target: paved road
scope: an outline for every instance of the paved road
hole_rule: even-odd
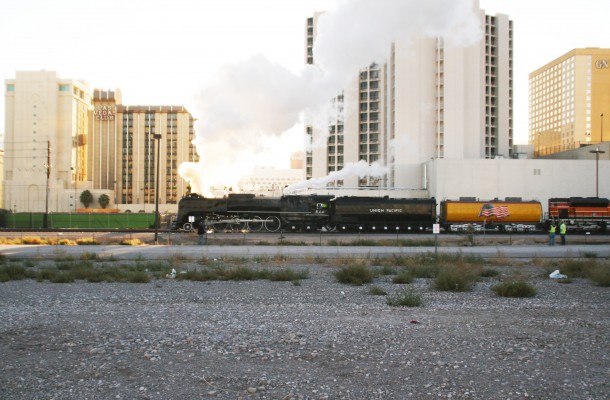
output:
[[[284,255],[294,258],[313,256],[322,256],[326,258],[347,257],[380,257],[399,254],[405,255],[423,253],[462,253],[468,255],[476,255],[488,258],[496,257],[519,258],[568,258],[587,257],[610,258],[610,245],[606,244],[595,245],[576,244],[563,246],[530,245],[512,246],[439,247],[388,247],[350,246],[259,246],[252,245],[242,246],[172,246],[162,245],[128,246],[114,245],[72,246],[30,245],[0,245],[0,254],[13,258],[52,258],[60,256],[71,256],[78,257],[85,252],[94,253],[99,257],[110,257],[118,259],[164,259],[177,255],[194,259],[205,257],[243,257]]]

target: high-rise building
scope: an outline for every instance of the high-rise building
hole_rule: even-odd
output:
[[[194,128],[195,118],[182,106],[131,106],[121,105],[121,91],[107,91],[95,90],[93,103],[94,107],[94,119],[91,140],[89,147],[89,167],[94,189],[109,189],[115,191],[116,204],[155,204],[157,145],[160,145],[159,162],[160,175],[159,186],[159,203],[164,204],[177,204],[178,200],[186,193],[187,182],[178,175],[178,167],[183,162],[196,160],[196,151],[192,141],[195,135]]]
[[[52,71],[16,72],[15,79],[5,79],[5,146],[4,205],[19,212],[24,211],[36,212],[68,210],[75,206],[74,198],[69,199],[69,195],[77,179],[85,180],[86,170],[75,171],[74,166],[86,160],[86,138],[89,128],[89,114],[92,108],[89,86],[86,82],[69,79],[60,79],[57,73]]]
[[[448,46],[439,38],[420,37],[394,41],[388,50],[386,60],[363,67],[351,85],[332,100],[338,116],[329,123],[328,130],[321,131],[312,126],[305,127],[313,147],[306,153],[306,178],[317,178],[342,169],[346,164],[364,160],[370,163],[377,161],[390,169],[385,178],[353,177],[334,183],[339,186],[360,187],[422,188],[427,186],[424,163],[434,158],[482,158],[511,157],[513,143],[512,100],[513,73],[512,64],[512,23],[506,15],[487,15],[475,5],[483,34],[479,41],[466,47]],[[316,28],[321,14],[316,14],[306,22],[306,63],[315,63],[315,48]]]
[[[160,205],[175,204],[186,191],[186,182],[178,176],[177,169],[182,162],[196,160],[195,147],[191,142],[194,137],[194,118],[183,106],[127,106],[122,104],[120,91],[91,91],[87,82],[59,78],[55,71],[16,72],[16,78],[5,80],[6,110],[5,114],[4,207],[21,212],[73,212],[82,207],[78,198],[84,190],[91,190],[95,201],[101,193],[110,196],[110,208],[125,204],[124,209],[154,211],[144,205],[155,203],[157,157],[159,153],[159,201]]]
[[[610,117],[610,48],[582,48],[572,50],[529,74],[529,144],[534,146],[534,156],[543,156],[610,140],[610,132],[604,132],[604,114]]]
[[[6,208],[4,204],[4,181],[0,181],[0,208]],[[3,177],[4,173],[4,150],[0,148],[0,177]]]

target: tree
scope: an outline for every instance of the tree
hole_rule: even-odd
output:
[[[81,193],[79,198],[81,203],[86,207],[84,208],[88,208],[91,203],[93,203],[94,198],[93,197],[93,196],[89,190],[86,190]]]
[[[108,195],[106,194],[101,194],[98,199],[98,201],[102,209],[105,209],[108,205],[110,201],[110,199]]]

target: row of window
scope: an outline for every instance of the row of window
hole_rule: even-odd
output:
[[[370,70],[360,71],[360,80],[365,80],[369,79],[373,80],[375,79],[379,79],[379,70],[378,69],[374,69]]]
[[[360,84],[360,89],[361,91],[366,90],[378,90],[379,88],[379,81],[377,80],[373,81],[361,81]]]
[[[361,92],[360,95],[360,101],[372,100],[375,101],[379,100],[379,91],[373,91],[369,92]]]
[[[370,111],[378,111],[379,109],[379,102],[361,102],[360,105],[360,111],[366,111],[370,109]]]

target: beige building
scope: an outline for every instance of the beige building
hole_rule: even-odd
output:
[[[5,144],[4,199],[5,207],[21,212],[67,211],[75,205],[72,190],[76,178],[73,166],[77,164],[77,160],[85,160],[86,138],[89,128],[89,115],[92,109],[90,90],[86,82],[76,80],[59,78],[55,71],[16,72],[16,78],[5,80]],[[87,171],[80,171],[78,177],[84,179]]]
[[[535,156],[543,156],[610,140],[608,125],[604,130],[604,116],[610,116],[610,49],[590,48],[584,48],[573,50],[529,74],[529,144],[534,146]],[[610,121],[607,117],[607,125]]]
[[[94,106],[93,129],[90,136],[88,169],[93,183],[93,188],[111,190],[115,193],[115,202],[123,209],[152,211],[152,207],[146,205],[155,204],[156,170],[157,154],[160,161],[159,202],[164,205],[163,211],[171,204],[175,205],[186,192],[187,183],[177,173],[178,166],[183,162],[196,160],[196,151],[192,141],[195,135],[194,128],[195,118],[182,106],[128,106],[122,104],[120,91],[105,91],[95,90],[93,101]],[[156,148],[160,144],[160,152]]]
[[[512,64],[512,23],[506,15],[486,15],[474,2],[484,34],[478,42],[467,47],[449,47],[441,39],[422,37],[408,42],[397,39],[388,50],[387,59],[381,64],[374,64],[362,69],[351,85],[333,100],[338,117],[329,124],[328,131],[307,127],[307,133],[313,146],[306,156],[306,178],[319,178],[344,168],[346,164],[364,160],[368,163],[378,162],[390,169],[385,178],[352,177],[336,182],[337,187],[377,187],[419,189],[426,186],[426,173],[424,163],[436,158],[466,159],[488,159],[502,156],[511,158],[513,141],[512,100],[513,73]],[[315,63],[315,43],[317,24],[321,14],[316,14],[306,22],[306,63]],[[325,147],[315,145],[319,143],[326,143]]]
[[[6,208],[4,201],[4,180],[0,181],[0,209]],[[1,178],[4,174],[4,150],[0,148],[0,176]]]
[[[161,145],[159,153],[159,197],[160,211],[173,210],[179,199],[186,191],[186,183],[178,176],[177,169],[183,161],[192,161],[197,157],[191,141],[194,137],[194,118],[181,106],[127,106],[122,104],[120,91],[91,91],[87,82],[59,78],[56,72],[44,71],[16,72],[16,78],[5,80],[5,108],[4,207],[21,212],[73,212],[84,206],[78,201],[83,190],[91,190],[95,200],[91,207],[99,207],[97,200],[102,193],[110,197],[110,207],[124,210],[153,212],[154,208],[146,205],[155,203],[157,144]]]

